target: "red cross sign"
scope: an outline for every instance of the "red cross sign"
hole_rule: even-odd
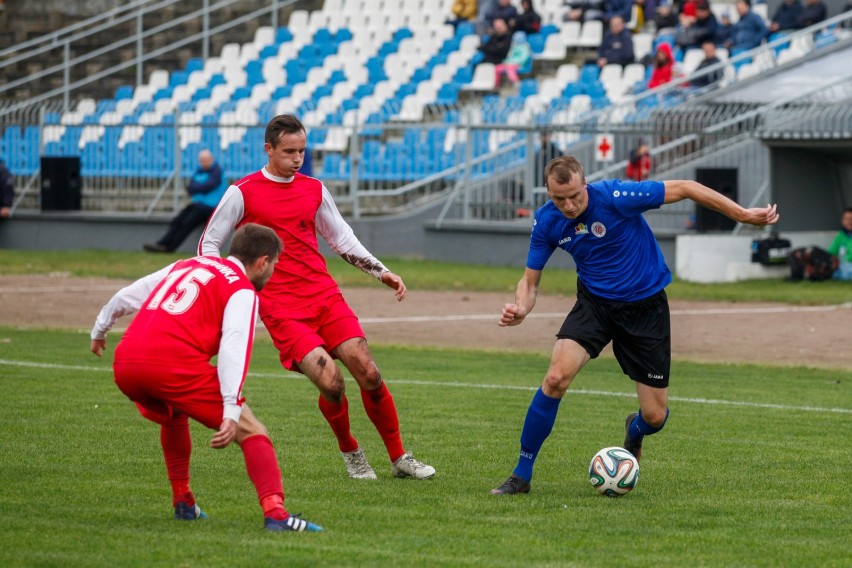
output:
[[[595,142],[595,159],[599,162],[609,162],[614,160],[613,143],[612,135],[607,134],[596,135]]]

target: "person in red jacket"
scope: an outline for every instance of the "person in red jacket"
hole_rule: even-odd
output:
[[[635,181],[642,181],[648,179],[652,166],[652,160],[650,154],[650,149],[648,144],[645,140],[640,140],[638,147],[631,151],[630,158],[626,167],[625,175],[629,179]]]
[[[656,50],[653,62],[653,69],[651,77],[647,87],[651,89],[670,82],[674,76],[674,58],[671,46],[665,42],[661,42],[658,46]]]

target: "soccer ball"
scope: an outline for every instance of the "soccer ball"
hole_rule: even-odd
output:
[[[599,450],[592,459],[589,468],[590,482],[597,492],[608,497],[616,497],[629,493],[636,485],[639,475],[639,464],[633,455],[625,449],[620,447],[609,447]]]

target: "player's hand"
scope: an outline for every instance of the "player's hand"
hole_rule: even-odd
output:
[[[96,339],[91,341],[91,345],[90,349],[92,353],[99,357],[101,357],[105,349],[106,343],[106,339]]]
[[[507,303],[504,306],[498,325],[502,327],[519,325],[524,320],[526,313],[521,307],[516,304]]]
[[[231,419],[225,418],[220,426],[219,431],[211,438],[210,447],[216,449],[221,449],[226,447],[235,439],[237,431],[237,423]]]
[[[397,300],[401,301],[405,298],[407,290],[405,285],[401,277],[391,272],[385,272],[381,278],[382,283],[396,291],[395,295]]]
[[[780,218],[780,216],[777,212],[777,204],[770,204],[763,208],[753,208],[745,210],[746,215],[742,222],[758,226],[762,226],[776,224]]]

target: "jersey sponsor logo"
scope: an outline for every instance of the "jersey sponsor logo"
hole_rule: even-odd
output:
[[[566,243],[571,242],[572,238],[570,237],[566,237],[557,242],[559,246],[560,246]]]
[[[584,234],[588,234],[588,231],[589,232],[584,223],[579,223],[575,228],[574,234],[577,235]]]
[[[598,238],[602,238],[606,233],[606,228],[601,222],[597,222],[592,223],[591,228],[592,234]]]

